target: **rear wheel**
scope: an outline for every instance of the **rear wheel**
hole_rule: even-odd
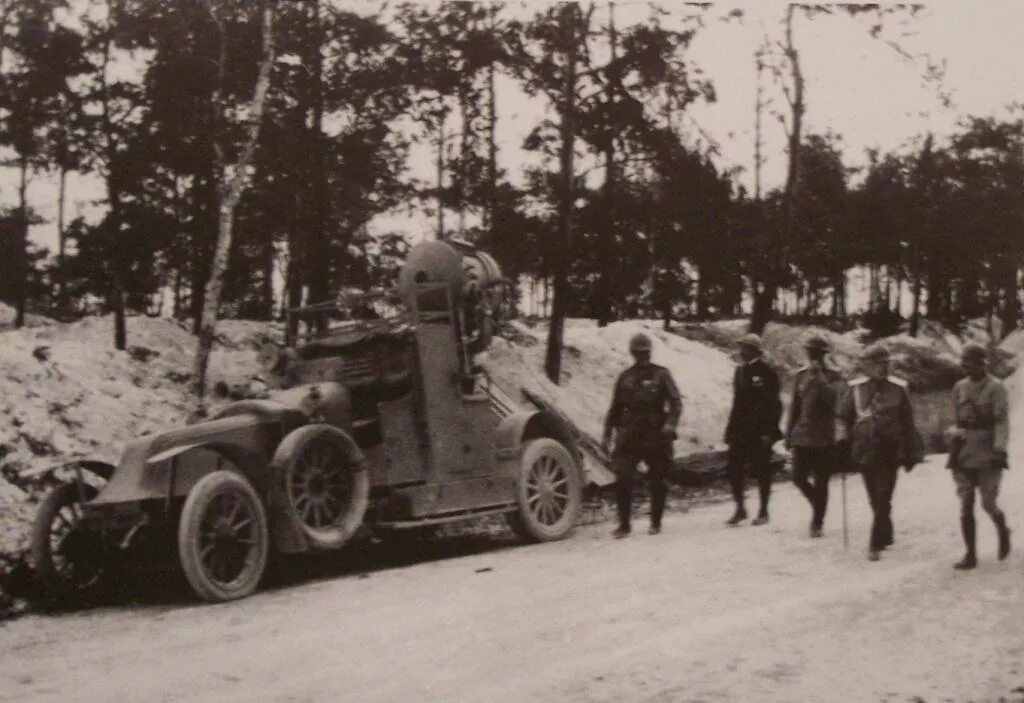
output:
[[[265,570],[269,551],[267,517],[262,503],[252,486],[244,477],[229,471],[216,471],[202,478],[191,490],[183,507],[178,533],[179,559],[186,578],[195,593],[204,600],[219,602],[245,597],[255,590]]]
[[[102,550],[97,536],[81,529],[82,504],[96,496],[98,490],[89,484],[68,483],[55,488],[42,502],[33,522],[31,552],[33,565],[49,597],[62,601],[84,600],[95,592],[101,584],[103,575]]]
[[[572,529],[578,517],[582,501],[582,481],[575,462],[566,447],[551,438],[540,438],[529,441],[522,449],[517,489],[518,511],[508,517],[510,525],[522,537],[535,541],[549,541],[561,539]]]

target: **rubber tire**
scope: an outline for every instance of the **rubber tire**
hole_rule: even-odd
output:
[[[195,594],[204,600],[212,602],[222,602],[246,597],[256,589],[265,571],[269,554],[268,522],[264,506],[252,485],[242,476],[232,471],[220,470],[206,475],[195,484],[189,493],[183,507],[178,527],[178,556],[184,575]],[[225,491],[234,491],[240,494],[248,505],[254,526],[254,535],[257,552],[256,557],[248,569],[230,585],[225,586],[208,577],[199,555],[199,531],[205,511],[215,497]]]
[[[558,540],[567,536],[573,528],[579,516],[582,504],[582,479],[578,466],[569,451],[559,442],[550,438],[539,438],[528,441],[522,448],[517,483],[517,496],[518,510],[508,515],[508,524],[521,538],[534,542],[545,542]],[[536,461],[546,454],[553,455],[567,468],[568,503],[562,517],[555,525],[547,526],[536,520],[527,503],[527,481],[530,470]]]
[[[31,534],[31,557],[37,576],[42,584],[48,597],[59,599],[64,602],[86,600],[88,596],[97,590],[102,580],[102,572],[96,582],[84,588],[71,584],[58,573],[53,562],[50,541],[51,526],[60,509],[66,506],[81,503],[78,483],[66,483],[59,486],[49,493],[40,505],[33,522]],[[83,484],[83,491],[87,501],[95,497],[98,492],[96,488],[88,484]]]
[[[310,547],[319,550],[335,550],[347,543],[361,526],[369,503],[370,480],[362,455],[354,441],[340,430],[330,425],[314,424],[301,427],[290,433],[279,446],[275,454],[272,464],[282,486],[283,501],[287,514],[302,531]],[[351,501],[340,521],[330,528],[319,528],[305,524],[289,497],[287,483],[296,461],[309,442],[323,440],[333,443],[355,468],[350,467],[352,475],[352,492]]]

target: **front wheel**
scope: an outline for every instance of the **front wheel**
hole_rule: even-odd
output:
[[[179,558],[185,577],[196,594],[207,601],[220,602],[246,597],[255,590],[265,570],[269,551],[268,522],[263,504],[250,483],[243,477],[233,472],[220,470],[203,477],[190,491],[183,508],[178,531]]]
[[[575,525],[582,503],[582,481],[575,462],[567,449],[561,443],[549,438],[540,438],[529,441],[522,449],[517,489],[518,511],[509,516],[509,523],[514,530],[523,537],[534,541],[551,541],[563,538]]]
[[[81,530],[82,504],[97,495],[98,490],[89,484],[66,483],[53,490],[42,502],[33,522],[31,552],[34,568],[49,597],[64,601],[81,600],[94,592],[102,582],[103,575],[101,546],[96,536]]]

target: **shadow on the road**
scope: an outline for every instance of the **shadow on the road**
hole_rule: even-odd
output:
[[[434,530],[416,530],[369,534],[338,551],[299,555],[272,555],[259,592],[277,592],[311,583],[342,578],[368,578],[381,571],[411,567],[430,562],[498,552],[508,549],[528,546],[507,527],[504,518],[498,517],[442,526]],[[178,566],[173,563],[125,564],[123,570],[111,576],[109,587],[94,596],[89,603],[36,602],[31,611],[55,614],[104,608],[138,607],[156,610],[201,604],[191,590]],[[720,502],[725,495],[719,486],[686,489],[672,485],[669,510],[685,512],[695,506]],[[614,491],[609,487],[589,494],[579,522],[581,526],[606,523],[614,517]],[[640,510],[646,509],[646,487],[640,484],[635,496]]]
[[[366,538],[335,552],[300,555],[272,555],[258,593],[278,591],[323,580],[343,578],[367,578],[377,572],[435,561],[495,552],[523,544],[511,531],[491,525],[478,525],[472,529],[462,528],[453,534],[443,530],[431,535],[396,535],[392,538]],[[201,603],[192,592],[179,568],[172,564],[149,565],[134,567],[130,565],[111,579],[110,587],[92,597],[88,603],[55,602],[37,603],[33,609],[39,613],[57,614],[108,607],[115,608],[129,606],[160,609],[185,605],[194,606]]]

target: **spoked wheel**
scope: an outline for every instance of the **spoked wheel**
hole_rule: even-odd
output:
[[[178,531],[178,548],[180,561],[187,580],[196,594],[205,600],[219,602],[247,596],[255,590],[265,570],[269,548],[267,520],[263,505],[252,486],[244,477],[229,471],[217,471],[202,478],[191,490],[184,504]]]
[[[274,463],[282,471],[287,505],[294,519],[298,521],[311,545],[319,549],[331,549],[340,547],[354,534],[361,524],[368,503],[369,479],[357,447],[347,436],[335,428],[325,425],[307,425],[291,433],[279,447]]]
[[[518,512],[510,516],[509,522],[515,531],[524,537],[538,541],[550,541],[562,538],[572,529],[578,517],[582,500],[582,482],[574,460],[564,446],[551,438],[541,438],[527,442],[522,452],[517,490]]]
[[[63,602],[83,600],[98,590],[104,575],[101,544],[96,536],[82,530],[79,525],[82,515],[82,503],[96,497],[97,489],[88,484],[67,483],[58,487],[47,496],[40,506],[33,525],[31,551],[34,567],[49,596]]]

